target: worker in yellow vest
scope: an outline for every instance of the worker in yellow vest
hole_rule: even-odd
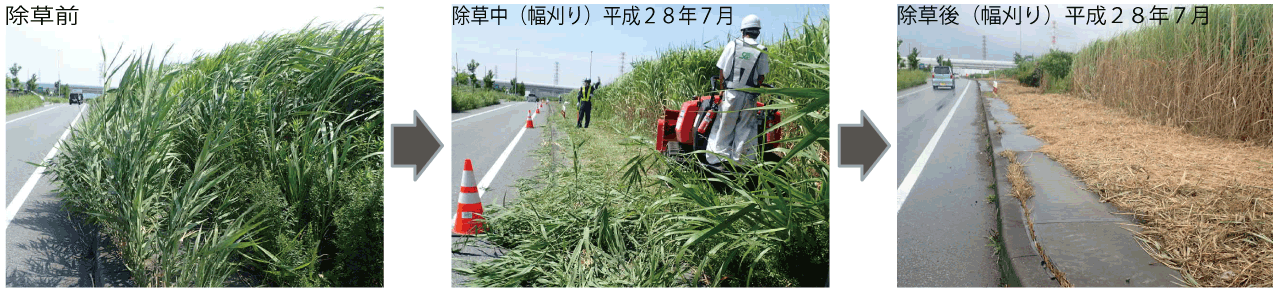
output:
[[[584,79],[584,84],[581,88],[577,100],[578,102],[577,127],[588,128],[590,122],[590,118],[592,102],[592,98],[595,87],[590,84],[590,79]]]

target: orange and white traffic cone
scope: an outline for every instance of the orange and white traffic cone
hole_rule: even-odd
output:
[[[528,110],[528,116],[525,128],[534,128],[534,127],[531,110]]]
[[[453,234],[466,235],[472,235],[483,233],[482,223],[474,221],[484,219],[482,215],[483,211],[482,205],[474,177],[472,165],[470,159],[466,159],[463,172],[458,202],[457,212],[453,229]]]

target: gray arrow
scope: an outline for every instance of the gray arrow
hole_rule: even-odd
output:
[[[430,164],[443,146],[432,130],[427,125],[417,111],[413,111],[414,117],[414,124],[392,124],[391,167],[400,168],[415,168],[413,181],[417,181],[426,167]]]
[[[891,145],[870,120],[865,111],[861,111],[861,124],[838,124],[839,134],[839,167],[862,167],[861,180],[865,179]]]

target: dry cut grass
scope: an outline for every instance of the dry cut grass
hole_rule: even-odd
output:
[[[1025,216],[1028,232],[1032,239],[1036,239],[1031,214],[1032,212],[1026,202],[1026,201],[1034,196],[1033,187],[1024,171],[1023,165],[1017,160],[1015,151],[1005,150],[999,154],[1009,160],[1007,176],[1011,186],[1012,195],[1019,200]],[[1045,252],[1045,250],[1039,242],[1034,241],[1035,249],[1044,261],[1045,267],[1049,269],[1061,287],[1074,287],[1066,278],[1066,274],[1059,270],[1050,259]]]
[[[1178,126],[1157,125],[1089,100],[1059,94],[1040,94],[1038,89],[1001,83],[1000,96],[1010,104],[1010,110],[1027,125],[1029,134],[1047,142],[1039,151],[1055,159],[1086,182],[1090,190],[1099,194],[1102,199],[1141,218],[1140,245],[1151,255],[1166,265],[1179,271],[1185,284],[1196,286],[1273,286],[1273,204],[1273,148],[1242,141],[1197,136]]]

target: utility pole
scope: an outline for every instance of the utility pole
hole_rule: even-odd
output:
[[[554,85],[559,85],[559,62],[554,62]]]
[[[621,76],[624,72],[624,62],[626,53],[625,52],[621,52],[620,58],[619,69],[619,73]]]
[[[517,78],[518,76],[518,65],[519,49],[515,49],[515,77],[513,78]]]
[[[591,75],[593,56],[593,51],[590,51],[590,62],[588,79],[591,79],[592,75]]]

